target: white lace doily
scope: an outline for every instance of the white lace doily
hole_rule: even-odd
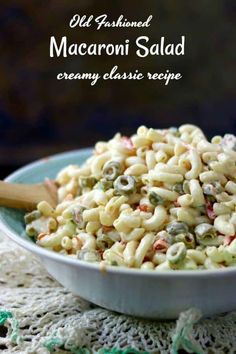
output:
[[[178,321],[159,322],[138,319],[112,312],[95,306],[70,293],[49,276],[40,263],[33,255],[15,245],[7,239],[2,239],[0,246],[0,352],[4,354],[25,353],[37,354],[62,353],[86,354],[90,353],[109,354],[153,353],[157,354],[199,353],[219,354],[236,353],[236,312],[208,319],[200,319],[201,315],[198,310],[192,309],[181,314]]]

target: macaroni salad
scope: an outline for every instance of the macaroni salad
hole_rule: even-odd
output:
[[[35,210],[25,215],[26,233],[35,239],[36,243],[45,248],[73,257],[90,262],[99,262],[103,265],[110,265],[159,271],[183,269],[187,270],[220,268],[230,266],[236,266],[236,137],[227,133],[224,137],[216,136],[209,142],[197,126],[186,124],[178,128],[160,129],[149,129],[144,126],[139,127],[135,135],[128,137],[117,134],[107,142],[98,142],[95,146],[94,153],[82,166],[70,165],[59,172],[55,182],[58,188],[58,204],[54,210],[46,201],[40,202]]]

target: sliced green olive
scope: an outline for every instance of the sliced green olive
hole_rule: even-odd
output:
[[[172,222],[166,226],[166,230],[169,234],[173,235],[184,234],[188,233],[189,229],[188,225],[187,224],[183,222],[174,221]]]
[[[151,191],[148,196],[150,202],[153,206],[162,205],[164,204],[164,199],[156,193],[153,191]]]
[[[120,194],[128,195],[134,193],[136,190],[136,182],[134,176],[122,175],[115,180],[114,184],[114,188],[117,193]]]
[[[185,244],[182,242],[177,242],[169,247],[166,253],[167,260],[172,264],[175,264],[181,262],[185,258],[187,250]]]
[[[106,180],[110,181],[114,181],[121,173],[121,164],[119,162],[115,161],[111,161],[107,163],[106,163],[103,169],[103,176]]]
[[[202,245],[212,245],[212,241],[216,239],[217,238],[217,234],[216,230],[213,225],[205,223],[204,223],[197,225],[194,230],[196,237],[197,242]]]
[[[189,233],[183,234],[185,233],[181,233],[181,234],[176,235],[175,240],[177,242],[183,242],[186,246],[188,248],[195,248],[195,239],[193,234]]]
[[[97,182],[96,178],[92,177],[80,177],[79,180],[79,184],[81,188],[93,188],[93,187]]]
[[[182,183],[178,183],[174,185],[173,184],[172,190],[182,195],[183,194],[185,193],[183,189],[183,184]]]

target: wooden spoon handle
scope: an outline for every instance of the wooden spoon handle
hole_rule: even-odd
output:
[[[55,195],[51,192],[49,187],[45,184],[34,184],[30,185],[22,184],[16,184],[0,181],[0,205],[3,206],[31,210],[36,208],[36,206],[39,202],[44,200],[54,207],[56,204],[56,200]]]

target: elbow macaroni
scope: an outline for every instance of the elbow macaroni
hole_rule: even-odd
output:
[[[45,201],[39,203],[36,210],[25,215],[26,233],[35,239],[38,245],[57,252],[91,262],[102,262],[106,264],[152,271],[176,270],[213,269],[236,265],[236,150],[235,137],[229,134],[224,137],[213,137],[210,143],[199,128],[189,123],[176,128],[170,128],[165,130],[148,128],[144,126],[139,127],[136,134],[129,138],[116,134],[114,138],[106,142],[97,142],[94,153],[82,166],[70,165],[61,170],[56,177],[59,203],[55,209]]]

